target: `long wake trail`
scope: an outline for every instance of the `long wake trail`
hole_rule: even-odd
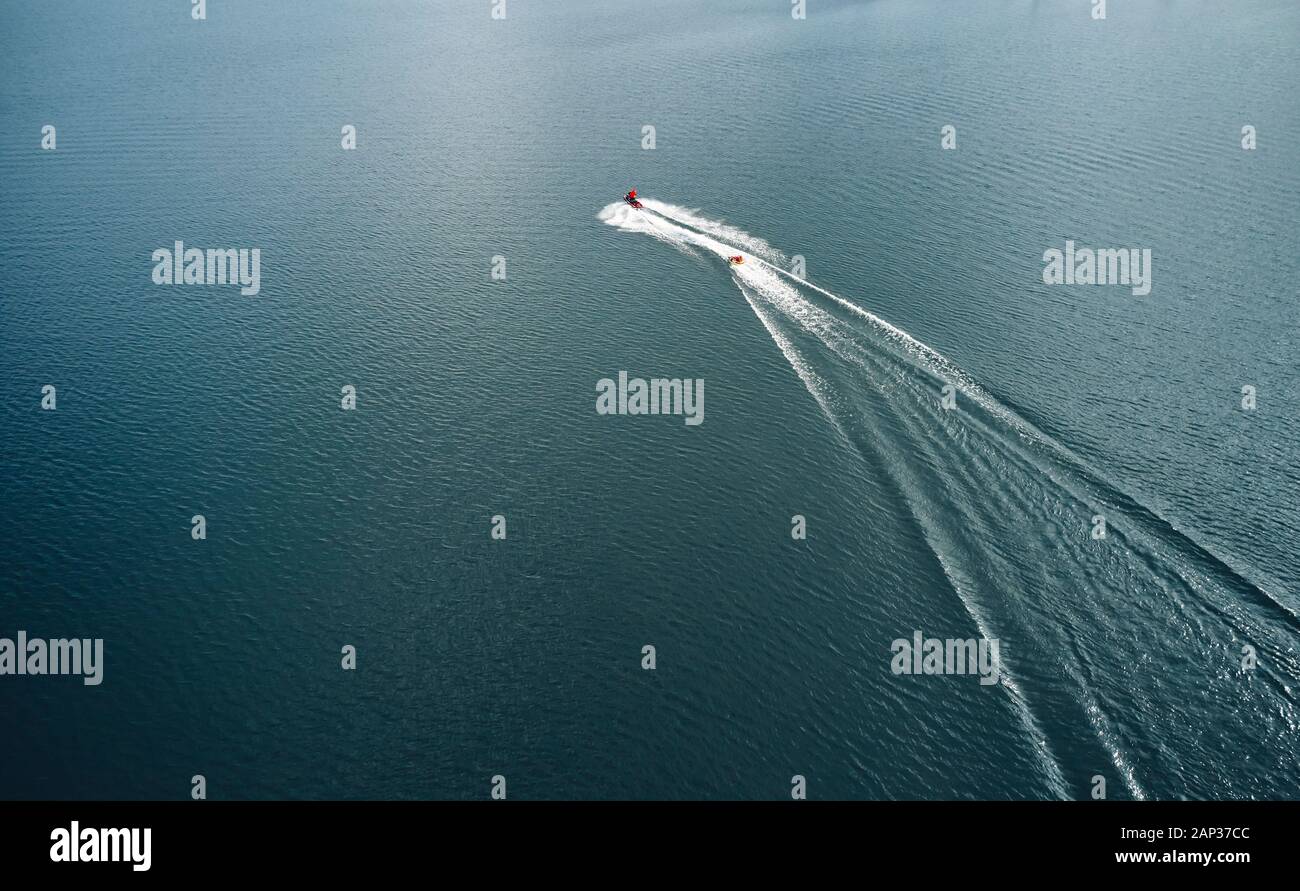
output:
[[[682,227],[664,213],[669,207],[658,202],[643,202],[657,211],[660,219],[646,213],[643,225],[638,215],[627,214],[617,204],[606,208],[601,217],[604,221],[650,234],[675,246],[695,244],[723,257],[730,256],[737,246],[714,237],[716,235],[742,242],[748,251],[765,253],[768,257],[780,257],[779,253],[760,240],[751,237],[739,238],[723,224],[709,224],[701,231]],[[792,343],[781,334],[762,298],[752,292],[742,284],[740,288],[749,304],[837,433],[853,448],[861,448],[845,429],[826,393],[826,382],[819,378]],[[1003,684],[1017,716],[1030,739],[1052,795],[1058,798],[1069,798],[1068,786],[1046,737],[1034,715],[1026,697],[1005,665],[1002,672]],[[945,573],[972,620],[985,638],[995,637],[986,619],[955,579],[953,569],[936,550]],[[701,218],[691,217],[689,222],[696,222]],[[934,530],[926,529],[927,537]],[[770,267],[772,261],[762,260]]]
[[[883,318],[787,270],[785,255],[758,237],[685,208],[644,198],[645,210],[612,203],[598,214],[602,221],[625,231],[643,233],[686,253],[745,257],[731,272],[743,296],[843,442],[863,456],[872,454],[884,464],[956,595],[982,636],[1014,641],[1021,658],[1004,661],[1004,691],[1039,759],[1045,785],[1055,798],[1086,788],[1097,756],[1104,757],[1131,797],[1145,798],[1151,781],[1161,782],[1160,795],[1248,796],[1278,787],[1279,778],[1295,774],[1298,618],[1278,594],[1249,579],[1239,560],[1221,559],[1057,441],[1005,406],[955,363]],[[1220,717],[1223,736],[1247,736],[1254,772],[1227,790],[1215,784],[1226,742],[1186,723],[1179,695]],[[1178,646],[1164,658],[1186,668],[1185,689],[1174,690],[1151,657],[1171,640]],[[1262,669],[1246,680],[1232,668],[1243,643],[1260,649]],[[1112,530],[1104,546],[1089,537],[1087,523],[1097,513],[1107,516]],[[939,387],[949,385],[959,394],[960,411],[940,407]],[[1094,750],[1067,727],[1087,727]],[[1067,779],[1062,760],[1082,763]],[[825,299],[821,307],[800,291]],[[1038,714],[1052,715],[1050,731]]]

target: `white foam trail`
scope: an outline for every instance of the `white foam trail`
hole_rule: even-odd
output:
[[[688,253],[692,245],[702,247],[722,258],[743,252],[706,234],[693,231],[665,218],[659,217],[645,210],[633,208],[623,202],[616,202],[608,205],[599,212],[598,219],[623,231],[645,233]]]
[[[777,284],[780,276],[819,294],[865,321],[900,350],[892,356],[937,379],[953,385],[991,418],[1004,423],[1022,439],[1040,447],[1021,450],[1015,456],[1081,504],[1099,506],[1117,498],[1136,509],[1135,522],[1121,533],[1132,546],[1170,569],[1194,597],[1192,602],[1210,614],[1232,621],[1242,634],[1242,615],[1218,602],[1201,603],[1194,598],[1209,584],[1198,569],[1197,557],[1187,560],[1182,548],[1193,546],[1292,620],[1299,618],[1275,581],[1261,577],[1232,556],[1224,557],[1203,543],[1194,530],[1186,530],[1127,494],[1106,475],[996,399],[945,356],[879,316],[780,267],[783,256],[763,240],[674,205],[650,200],[642,212],[617,203],[601,211],[601,220],[628,230],[645,232],[688,253],[695,246],[723,258],[741,252],[747,262],[730,270],[747,300],[841,437],[846,433],[825,385],[761,306],[769,305],[824,343],[838,357],[870,372],[885,353],[867,352],[841,320],[814,305],[786,283]],[[1085,714],[1134,798],[1147,797],[1109,719],[1080,669],[1066,660],[1061,664],[1078,689]],[[984,618],[957,582],[960,567],[946,565],[943,528],[933,527],[926,531],[956,590],[984,633]],[[1002,438],[1003,432],[972,413],[966,417],[994,439]],[[1171,551],[1162,534],[1165,528],[1183,541]],[[1034,720],[1023,697],[1015,697],[1023,719]],[[1284,694],[1291,696],[1290,688],[1283,684]],[[1178,609],[1190,604],[1176,601]]]
[[[774,263],[786,263],[787,259],[783,253],[773,247],[763,239],[752,235],[736,227],[700,216],[699,212],[653,199],[643,199],[643,205],[661,216],[679,223],[733,245],[739,245],[741,249]]]
[[[643,204],[651,210],[668,209],[683,218],[678,221],[660,220],[618,201],[603,208],[597,218],[624,231],[644,232],[682,249],[694,243],[724,258],[740,253],[748,263],[731,267],[742,294],[840,437],[854,449],[859,448],[848,435],[827,396],[825,382],[816,374],[750,293],[749,287],[791,317],[846,361],[862,364],[842,342],[835,328],[835,320],[765,270],[772,269],[806,285],[863,314],[897,338],[906,340],[943,362],[943,357],[887,322],[791,274],[772,263],[702,232],[677,224],[688,219],[711,223],[673,206],[643,199]],[[1005,690],[1043,770],[1052,793],[1059,798],[1069,798],[1068,787],[1048,739],[1036,719],[1024,691],[1005,664],[1001,666],[1001,689]],[[996,638],[984,614],[957,578],[962,575],[943,554],[946,549],[936,546],[937,527],[924,519],[929,513],[912,503],[913,513],[923,520],[924,531],[951,585],[982,636],[988,639]],[[776,257],[782,256],[763,241],[714,222],[708,228]]]
[[[951,384],[991,414],[1005,422],[1021,435],[1044,447],[1070,466],[1080,469],[1114,491],[1123,491],[1108,475],[1004,405],[985,390],[960,368],[933,348],[875,314],[768,261],[758,258],[758,262],[765,264],[778,273],[823,295],[869,322],[921,360],[924,368],[938,379]],[[1214,548],[1204,543],[1197,534],[1134,500],[1144,510],[1168,524],[1175,532],[1209,555],[1263,595],[1291,618],[1299,618],[1275,582],[1270,584],[1257,573],[1244,568],[1238,560],[1221,554]],[[1038,468],[1082,503],[1095,503],[1091,496],[1079,492],[1074,485],[1039,463]],[[1174,570],[1191,586],[1196,588],[1196,579],[1188,574],[1185,567],[1174,565]],[[1148,548],[1156,552],[1155,543],[1148,539],[1142,542]],[[1136,539],[1141,534],[1131,529],[1129,534]]]
[[[989,640],[1003,638],[991,626],[986,614],[970,590],[973,586],[966,581],[967,574],[954,564],[952,555],[957,549],[948,544],[946,533],[933,518],[937,512],[915,494],[924,488],[907,471],[895,468],[893,472],[907,476],[900,487],[950,585],[983,638]],[[1070,799],[1069,787],[1047,736],[1034,714],[1024,690],[1004,663],[1001,667],[1001,684],[1030,743],[1052,793],[1059,799]],[[800,324],[843,359],[866,370],[871,370],[827,327],[835,320],[808,302],[792,288],[769,274],[773,288],[762,295],[764,300],[800,320]],[[738,284],[743,295],[843,440],[854,450],[861,448],[846,432],[826,393],[824,380],[814,372],[792,344],[750,294],[751,281]],[[1124,768],[1122,754],[1112,747],[1112,757]],[[802,304],[805,311],[792,310],[792,305]],[[1134,783],[1135,797],[1144,797]]]
[[[742,286],[740,289],[746,300],[821,409],[824,415],[846,444],[853,446],[852,441],[840,423],[823,392],[826,383],[815,373],[786,336],[780,332],[765,310],[761,309],[749,291]]]
[[[965,396],[1012,428],[1014,432],[1053,453],[1067,464],[1082,471],[1114,492],[1124,491],[1108,476],[993,397],[956,364],[931,347],[879,316],[782,268],[783,255],[763,240],[730,226],[703,218],[696,212],[652,199],[643,199],[646,208],[666,216],[664,223],[676,230],[673,235],[662,239],[671,242],[694,234],[706,239],[708,249],[724,257],[737,252],[824,296],[863,319],[903,348],[925,372],[945,383],[951,384]],[[1277,582],[1249,569],[1238,559],[1220,554],[1214,547],[1207,545],[1195,531],[1187,529],[1128,496],[1135,504],[1223,566],[1260,594],[1294,621],[1300,621],[1300,615],[1287,604],[1289,600]],[[1081,493],[1076,486],[1042,463],[1035,461],[1040,470],[1081,502],[1100,507],[1091,493]],[[751,280],[756,263],[733,267],[733,274],[740,280]],[[1189,586],[1198,587],[1197,579],[1189,574],[1186,567],[1176,564],[1175,569]],[[737,243],[755,248],[751,254],[719,239],[731,238]],[[1148,538],[1142,543],[1153,552],[1161,550]],[[617,206],[638,213],[624,203],[609,205],[602,214]],[[646,220],[653,220],[653,215],[646,213]],[[702,228],[698,233],[686,227]],[[1131,529],[1130,535],[1141,535]]]

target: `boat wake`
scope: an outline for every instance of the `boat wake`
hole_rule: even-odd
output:
[[[958,599],[982,636],[1002,640],[1003,691],[1039,761],[1044,794],[1062,798],[1084,797],[1095,775],[1118,779],[1130,797],[1274,797],[1297,776],[1296,678],[1300,676],[1300,620],[1282,595],[1244,570],[1242,561],[1212,553],[1195,535],[1151,509],[993,396],[958,365],[879,316],[786,270],[787,257],[762,239],[689,209],[644,198],[640,211],[618,202],[601,209],[598,219],[625,231],[645,234],[687,253],[725,259],[739,252],[746,262],[728,267],[739,290],[845,445],[885,467]],[[1243,669],[1243,652],[1255,653],[1259,667]],[[1092,534],[1104,518],[1105,538]]]

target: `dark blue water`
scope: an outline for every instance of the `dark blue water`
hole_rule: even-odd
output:
[[[0,6],[0,555],[0,636],[104,638],[104,682],[0,675],[0,797],[184,798],[200,773],[212,798],[486,797],[493,774],[507,776],[510,797],[784,798],[796,773],[817,798],[1087,798],[1101,775],[1110,798],[1292,798],[1300,781],[1300,568],[1300,347],[1297,343],[1300,7],[1289,1],[1117,4],[1097,23],[1084,2],[813,2],[804,22],[778,2],[511,3],[504,22],[477,3],[222,2],[197,23],[182,4],[79,2]],[[999,638],[1005,683],[890,673],[891,642],[917,631],[941,638]],[[594,384],[617,373],[705,379],[705,421],[597,415]],[[1066,243],[1153,250],[1153,290],[1043,284],[1043,253]],[[180,239],[195,247],[260,249],[262,289],[153,285],[151,253]],[[597,216],[631,186],[661,203],[654,224]],[[821,292],[770,271],[800,254]],[[808,540],[791,539],[792,515],[807,516]],[[357,150],[340,148],[342,125],[357,126]],[[357,387],[357,410],[340,410],[342,386]],[[357,671],[340,668],[342,646],[357,647]],[[40,410],[44,385],[57,386],[57,410]],[[43,125],[57,127],[57,150],[40,149]],[[207,540],[190,538],[192,515],[207,518]],[[1258,149],[1242,150],[1242,126],[1257,128]],[[1108,518],[1108,538],[1090,538],[1095,514]],[[641,670],[644,645],[656,646],[657,669]],[[940,149],[940,128],[951,124],[958,148]]]

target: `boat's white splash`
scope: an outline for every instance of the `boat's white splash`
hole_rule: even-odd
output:
[[[1060,798],[1086,782],[1066,783],[1057,757],[1037,718],[1023,679],[1033,676],[1034,701],[1078,710],[1133,798],[1148,797],[1129,749],[1156,747],[1181,776],[1215,768],[1195,729],[1180,727],[1177,705],[1161,695],[1159,679],[1128,668],[1145,662],[1138,636],[1155,622],[1173,629],[1182,661],[1217,661],[1224,640],[1246,640],[1268,652],[1269,665],[1260,662],[1249,701],[1229,674],[1215,674],[1213,696],[1237,706],[1217,713],[1223,732],[1251,733],[1251,727],[1276,722],[1276,734],[1295,735],[1298,722],[1290,678],[1300,669],[1293,642],[1300,620],[1281,594],[1252,576],[1238,559],[1223,559],[1194,534],[1139,501],[1103,473],[1001,402],[955,363],[877,314],[787,271],[784,255],[753,235],[671,204],[643,198],[643,211],[616,202],[601,210],[599,219],[626,231],[642,232],[692,255],[745,258],[729,270],[746,300],[840,437],[860,454],[875,454],[896,483],[948,581],[982,635],[1015,638],[1027,660],[1003,687],[1041,762],[1047,787]],[[1099,512],[1113,519],[1105,549],[1091,542],[1078,524]],[[961,396],[963,412],[940,411],[937,384],[951,384]],[[1260,780],[1285,769],[1288,741],[1280,739],[1277,761],[1258,767]],[[840,363],[825,377],[816,370],[827,364],[799,347],[806,343]],[[1044,605],[1039,590],[1078,582]],[[1077,748],[1077,735],[1053,737],[1062,752]],[[1137,711],[1120,722],[1109,715],[1131,706]]]
[[[689,228],[713,237],[730,246],[735,246],[746,252],[776,264],[785,264],[789,261],[786,256],[763,239],[721,221],[712,220],[702,216],[698,211],[685,208],[653,199],[644,199],[643,205],[660,216],[681,224]]]

